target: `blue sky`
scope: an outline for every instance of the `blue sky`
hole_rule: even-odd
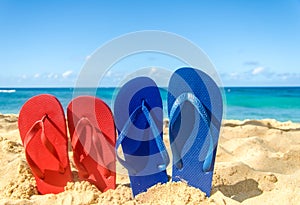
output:
[[[180,1],[161,1],[157,0],[147,1],[102,1],[90,0],[38,1],[0,0],[0,87],[50,87],[73,86],[82,67],[90,55],[103,44],[121,35],[131,32],[146,30],[160,30],[174,33],[191,41],[199,47],[210,57],[225,86],[300,86],[300,0],[266,0],[238,1],[232,0],[224,1],[218,0]],[[108,78],[120,78],[120,74],[130,73],[132,69],[129,64],[124,63],[125,68],[118,73],[118,69],[114,69],[114,73],[109,73]],[[174,71],[176,64],[166,57],[163,61],[164,67],[170,62],[170,69]],[[160,66],[158,60],[154,66]]]

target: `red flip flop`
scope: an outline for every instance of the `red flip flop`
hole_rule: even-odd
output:
[[[57,193],[62,192],[67,182],[72,181],[72,175],[68,155],[68,143],[66,125],[63,109],[59,101],[52,95],[43,94],[34,97],[28,100],[23,106],[20,111],[18,122],[19,130],[25,151],[26,158],[34,176],[37,184],[37,188],[40,194]]]
[[[114,149],[116,140],[116,131],[112,113],[109,107],[103,101],[98,98],[90,96],[81,96],[72,100],[68,106],[67,113],[69,130],[70,134],[74,160],[75,164],[78,169],[79,179],[88,181],[96,186],[100,191],[104,192],[109,189],[115,189],[116,185],[116,158]]]

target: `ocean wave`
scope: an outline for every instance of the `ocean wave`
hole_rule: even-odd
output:
[[[17,91],[14,89],[2,89],[1,91],[0,89],[0,93],[14,93]]]

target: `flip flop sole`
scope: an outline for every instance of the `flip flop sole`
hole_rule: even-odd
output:
[[[173,156],[172,177],[172,181],[185,181],[190,185],[199,188],[208,196],[210,195],[215,158],[223,110],[223,104],[220,90],[214,81],[205,73],[199,70],[191,68],[182,68],[175,71],[170,80],[168,90],[168,111],[170,120],[169,129],[169,134]],[[174,115],[175,106],[178,106],[178,114]]]
[[[122,149],[126,163],[133,169],[129,169],[127,167],[130,179],[132,191],[134,196],[145,191],[152,186],[158,183],[164,183],[168,181],[168,177],[165,170],[159,170],[157,166],[164,163],[158,146],[155,137],[159,137],[162,142],[162,131],[163,121],[162,102],[159,90],[154,81],[146,77],[139,77],[129,81],[120,89],[115,101],[114,108],[115,120],[120,140],[120,134],[126,125],[126,123],[130,120],[131,125],[126,136],[122,142]],[[160,136],[154,136],[153,129],[149,124],[148,120],[139,107],[141,108],[143,102],[145,103],[145,107],[149,110],[154,120],[154,126],[156,126]],[[136,111],[135,119],[129,119],[130,117]]]
[[[116,133],[113,116],[109,107],[105,103],[105,102],[98,98],[90,96],[81,96],[72,100],[69,104],[67,109],[68,125],[72,143],[74,161],[78,169],[78,173],[81,180],[85,180],[90,182],[97,186],[100,191],[104,192],[110,189],[115,189],[116,185],[116,161],[114,148],[116,140]],[[75,139],[79,142],[74,142]],[[73,143],[79,144],[77,146]]]
[[[24,146],[25,145],[26,152],[44,174],[44,178],[42,180],[33,170],[33,174],[36,180],[38,190],[41,194],[54,193],[58,193],[64,191],[64,187],[68,182],[72,181],[72,175],[69,161],[67,147],[68,149],[68,143],[66,127],[66,123],[62,106],[54,96],[43,94],[34,97],[28,100],[23,106],[20,111],[18,122],[19,131]],[[45,137],[49,140],[47,143],[52,145],[55,149],[62,167],[65,169],[63,173],[60,171],[60,164],[58,161],[45,145],[41,138],[42,130],[38,130],[32,135],[32,139],[28,139],[28,134],[30,130],[35,123],[44,118],[43,124]],[[31,141],[27,146],[27,142]]]

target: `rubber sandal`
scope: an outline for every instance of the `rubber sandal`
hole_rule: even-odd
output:
[[[42,194],[57,193],[64,191],[65,185],[72,180],[72,175],[69,161],[67,147],[68,149],[68,143],[66,125],[63,108],[58,100],[52,95],[43,94],[34,97],[28,100],[23,106],[20,111],[18,122],[19,131],[23,144],[27,161],[31,169],[36,181],[38,191]]]
[[[120,89],[115,101],[114,108],[115,120],[117,128],[119,134],[116,146],[117,160],[128,170],[132,191],[134,196],[145,191],[152,186],[158,183],[164,183],[168,181],[168,177],[166,172],[166,168],[169,162],[169,158],[162,139],[163,116],[162,107],[162,102],[159,90],[154,81],[146,77],[138,77],[128,82]],[[118,151],[120,146],[122,147],[123,157],[119,156]]]
[[[223,109],[223,104],[220,90],[214,81],[205,73],[199,70],[191,68],[180,68],[171,77],[168,89],[168,112],[170,121],[169,126],[169,135],[173,157],[172,176],[172,181],[185,181],[190,185],[199,188],[209,196],[210,196],[214,166],[220,128],[221,124]]]
[[[69,104],[67,110],[68,124],[71,140],[74,162],[78,170],[79,179],[88,181],[96,186],[100,191],[104,192],[110,189],[115,189],[116,185],[116,161],[114,148],[116,139],[116,132],[113,117],[110,108],[105,103],[105,102],[98,98],[90,96],[81,96],[72,100]]]

